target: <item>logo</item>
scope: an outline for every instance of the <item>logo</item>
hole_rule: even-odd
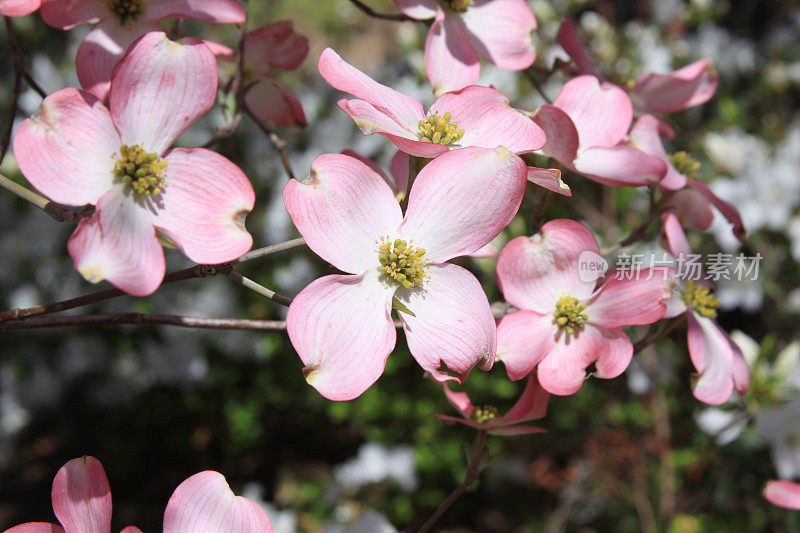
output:
[[[579,257],[578,264],[579,276],[582,281],[587,283],[595,281],[604,275],[604,274],[608,268],[608,262],[600,255],[592,251],[583,251]]]

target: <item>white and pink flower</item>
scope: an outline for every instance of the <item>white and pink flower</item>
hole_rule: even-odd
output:
[[[234,494],[221,474],[213,471],[206,471],[194,475],[182,482],[171,496],[166,508],[163,527],[164,533],[273,533],[269,518],[259,505],[247,499]],[[56,474],[52,488],[52,507],[60,525],[41,522],[25,523],[9,529],[4,533],[111,533],[112,497],[107,477],[100,461],[89,455],[68,461]],[[120,533],[142,533],[138,527],[127,526]]]
[[[287,317],[287,332],[304,365],[306,380],[328,399],[348,400],[359,396],[380,377],[397,338],[391,315],[393,300],[405,309],[399,313],[410,351],[420,365],[438,381],[457,379],[462,382],[476,363],[485,370],[492,366],[495,353],[495,324],[487,298],[478,280],[469,271],[445,261],[475,252],[492,240],[515,216],[525,191],[526,171],[524,163],[506,148],[489,149],[476,147],[453,151],[434,159],[419,172],[410,191],[405,215],[385,179],[358,159],[341,154],[325,154],[314,160],[309,178],[289,181],[282,194],[289,214],[310,248],[319,256],[349,275],[329,275],[312,282],[292,302]],[[441,369],[443,363],[457,378]]]
[[[794,482],[782,480],[773,480],[768,482],[763,492],[764,497],[771,503],[777,506],[793,510],[800,510],[800,484]]]
[[[200,41],[189,38],[172,43],[163,32],[151,32],[139,40],[114,70],[108,109],[90,93],[71,88],[55,92],[46,98],[35,116],[21,123],[14,140],[14,152],[25,179],[54,202],[71,206],[96,205],[95,214],[83,219],[69,240],[68,248],[78,271],[93,284],[105,279],[124,291],[137,296],[150,294],[161,284],[165,271],[164,254],[156,231],[178,246],[194,262],[215,264],[236,259],[252,247],[252,238],[243,226],[244,217],[254,206],[254,192],[245,174],[225,157],[205,149],[168,148],[191,124],[213,106],[217,89],[217,66],[212,52]]]
[[[76,60],[77,75],[82,87],[104,102],[107,97],[114,67],[135,40],[148,32],[161,30],[159,22],[167,18],[189,19],[209,22],[242,24],[247,16],[241,5],[233,0],[42,0],[41,16],[46,23],[57,28],[68,30],[82,24],[95,24],[78,49]]]
[[[0,15],[8,17],[18,17],[27,15],[36,11],[41,5],[41,0],[0,0]]]
[[[480,56],[501,69],[518,71],[531,67],[537,55],[530,36],[538,26],[533,13],[525,0],[394,0],[398,7],[409,17],[422,20],[434,18],[425,43],[426,74],[437,95],[461,89],[477,82],[480,74]]]
[[[637,278],[628,279],[611,273],[605,283],[597,290],[595,277],[580,274],[581,261],[600,257],[598,244],[590,230],[576,221],[561,219],[548,222],[536,236],[516,238],[509,242],[500,254],[497,266],[497,280],[506,300],[519,310],[504,316],[499,322],[497,359],[504,363],[510,379],[518,380],[528,375],[536,366],[540,384],[551,394],[569,395],[579,391],[585,379],[587,366],[595,365],[594,376],[613,379],[627,369],[633,354],[633,345],[621,328],[625,326],[651,324],[662,318],[666,308],[664,302],[672,293],[674,274],[670,268],[655,273],[647,269],[640,271]]]

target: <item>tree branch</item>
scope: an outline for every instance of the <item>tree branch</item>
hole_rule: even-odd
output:
[[[396,14],[384,14],[378,13],[362,2],[358,0],[350,0],[354,5],[367,15],[374,18],[384,20],[404,22],[407,21],[414,21],[416,20],[402,13]]]
[[[0,330],[32,329],[49,327],[110,325],[127,324],[157,324],[191,328],[221,329],[262,330],[284,330],[287,322],[281,321],[230,319],[217,319],[158,314],[127,313],[92,315],[32,317],[25,319],[0,322]]]
[[[285,171],[290,179],[295,179],[295,174],[292,168],[288,157],[285,151],[286,142],[280,138],[277,134],[261,122],[255,115],[252,110],[248,107],[246,103],[243,103],[243,108],[245,112],[267,136],[275,149],[278,151]]]

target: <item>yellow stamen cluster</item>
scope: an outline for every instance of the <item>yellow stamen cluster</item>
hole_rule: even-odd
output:
[[[464,129],[458,129],[458,124],[450,121],[452,117],[450,113],[445,113],[441,118],[438,113],[428,116],[426,120],[419,121],[419,141],[440,144],[447,146],[458,141],[464,136]]]
[[[121,25],[136,21],[144,12],[145,8],[145,0],[106,0],[106,5],[109,10],[119,21]]]
[[[712,291],[708,287],[701,285],[696,285],[692,280],[688,280],[685,288],[682,292],[682,296],[686,304],[703,317],[712,318],[717,318],[717,310],[720,305],[720,301],[714,296]]]
[[[679,173],[683,174],[688,177],[694,179],[698,179],[698,172],[701,166],[699,162],[693,159],[689,153],[685,151],[680,151],[669,155],[669,160]]]
[[[470,415],[470,419],[476,422],[481,423],[487,423],[497,417],[498,411],[495,407],[486,405],[487,406],[480,406],[474,407]]]
[[[421,248],[416,248],[405,240],[397,239],[392,243],[383,239],[378,249],[378,254],[380,265],[379,269],[381,273],[390,278],[403,287],[410,289],[417,285],[421,285],[429,275],[425,269],[427,264],[424,260],[425,250]]]
[[[168,162],[155,153],[147,153],[137,145],[131,146],[123,145],[120,149],[120,156],[117,160],[114,169],[114,176],[124,184],[128,186],[137,194],[149,196],[159,194],[164,187],[164,175]]]
[[[566,330],[567,333],[571,334],[578,330],[582,329],[584,324],[588,318],[585,312],[585,305],[580,303],[579,299],[569,296],[563,296],[556,302],[556,309],[554,313],[554,319],[556,324],[560,330]]]
[[[441,5],[451,10],[459,12],[466,12],[468,8],[472,5],[474,0],[439,0]]]

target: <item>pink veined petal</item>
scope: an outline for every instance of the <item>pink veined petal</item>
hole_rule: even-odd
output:
[[[155,208],[152,213],[152,221],[156,228],[176,244],[188,258],[197,263],[206,264],[215,264],[235,260],[252,247],[252,237],[245,228],[244,219],[254,206],[255,195],[249,180],[239,168],[225,157],[212,151],[201,148],[190,149],[176,148],[166,155],[167,164],[164,190],[154,202]]]
[[[705,103],[715,94],[718,86],[719,77],[712,67],[710,59],[705,58],[694,62],[674,72],[667,74],[648,73],[638,78],[634,86],[629,92],[632,101],[638,112],[643,113],[671,113],[679,111]]]
[[[390,173],[395,185],[395,193],[408,195],[408,185],[410,169],[410,158],[408,153],[399,150],[393,157],[390,164]]]
[[[435,18],[438,6],[435,0],[395,0],[395,3],[400,10],[409,17],[420,20]]]
[[[489,148],[504,146],[516,154],[528,153],[543,147],[546,140],[544,131],[532,120],[515,109],[511,108],[506,97],[498,91],[490,87],[470,86],[463,89],[445,94],[438,98],[430,108],[430,113],[437,113],[441,116],[449,112],[452,116],[452,120],[465,132],[463,138],[457,142],[457,146],[477,146]]]
[[[556,159],[566,165],[571,165],[577,154],[579,146],[579,139],[578,132],[571,118],[562,109],[550,104],[543,104],[535,113],[532,120],[538,124],[546,134],[546,144],[542,147],[541,152]]]
[[[318,67],[321,75],[331,86],[341,91],[346,92],[370,104],[383,115],[396,123],[401,130],[409,132],[410,138],[417,139],[418,122],[425,118],[422,106],[419,102],[388,87],[380,84],[346,62],[330,48],[326,48],[320,56]]]
[[[497,277],[499,286],[508,302],[518,308],[536,311],[541,314],[553,314],[558,299],[563,296],[570,296],[583,301],[591,295],[597,280],[583,281],[580,276],[579,261],[588,259],[600,261],[599,246],[591,231],[579,222],[566,219],[557,219],[544,224],[539,234],[529,237],[520,236],[509,242],[501,252],[497,266]]]
[[[70,29],[80,24],[99,22],[103,18],[111,16],[103,0],[82,0],[78,1],[62,0],[42,0],[41,14],[44,22],[51,26],[61,29],[66,30]]]
[[[560,26],[556,39],[557,43],[562,47],[577,65],[580,74],[587,74],[601,78],[600,72],[591,59],[579,36],[572,19],[566,19]]]
[[[101,463],[93,457],[86,456],[68,461],[58,472],[53,482],[52,495],[53,511],[67,533],[109,533],[112,513],[112,498],[107,478]]]
[[[381,176],[390,188],[395,192],[395,187],[394,180],[385,173],[376,162],[350,149],[341,150],[341,154],[357,159],[369,167],[373,171]]]
[[[332,400],[350,400],[359,396],[371,386],[383,373],[386,361],[396,343],[396,331],[390,315],[394,286],[386,286],[378,280],[377,268],[359,276],[331,275],[315,280],[294,298],[287,315],[287,332],[292,343],[305,366],[303,372],[307,381],[325,397]]]
[[[245,22],[246,16],[244,9],[236,0],[150,0],[147,4],[144,15],[148,20],[156,22],[166,18],[174,18],[198,20],[208,22],[241,24]]]
[[[523,393],[511,409],[503,416],[499,420],[506,422],[510,422],[517,423],[540,419],[546,415],[550,394],[542,388],[535,374],[531,374],[528,379]]]
[[[673,256],[677,258],[681,256],[686,257],[692,254],[692,251],[682,227],[676,216],[671,213],[664,213],[662,217],[664,233],[666,237],[668,246],[668,250]]]
[[[120,25],[115,18],[110,17],[103,20],[90,31],[80,45],[76,57],[76,67],[78,78],[82,87],[103,101],[107,101],[113,69],[134,41],[149,31],[161,31],[156,24],[141,20],[130,24]]]
[[[0,15],[11,17],[17,17],[29,14],[39,9],[42,0],[0,0]]]
[[[680,221],[681,225],[691,230],[704,230],[709,228],[713,221],[714,215],[711,208],[712,204],[699,192],[692,188],[688,187],[675,192],[665,203],[665,209],[675,214]]]
[[[728,400],[734,387],[734,370],[733,365],[734,351],[729,337],[714,320],[700,316],[690,311],[687,315],[688,329],[687,336],[689,353],[693,364],[700,375],[693,387],[693,394],[698,400],[711,405],[719,405]]]
[[[626,93],[616,85],[599,80],[593,76],[583,75],[572,79],[565,84],[553,105],[560,108],[567,113],[573,122],[579,135],[581,151],[594,147],[612,147],[624,140],[632,121],[633,114],[632,105]]]
[[[548,314],[540,314],[533,311],[522,310],[502,316],[497,327],[498,346],[496,360],[503,363],[511,380],[519,380],[531,374],[532,370],[552,351],[555,345],[557,329],[553,322],[552,312]]]
[[[602,328],[612,328],[625,326],[651,324],[661,319],[666,311],[665,302],[672,296],[675,283],[675,271],[669,268],[640,269],[637,279],[624,279],[612,272],[607,273],[608,281],[585,303],[588,322]]]
[[[246,34],[245,39],[245,67],[266,76],[273,69],[290,71],[297,69],[307,56],[309,49],[307,38],[293,31],[291,20],[282,20],[267,24]]]
[[[124,143],[128,145],[138,145],[146,151],[161,154],[195,121],[212,107],[216,99],[218,79],[216,59],[213,54],[201,41],[191,38],[185,38],[173,43],[163,32],[150,32],[134,44],[114,69],[109,97],[112,116]]]
[[[511,221],[519,208],[527,181],[525,162],[503,147],[493,150],[482,148],[467,148],[451,151],[438,157],[426,165],[417,176],[410,192],[405,218],[399,229],[400,236],[425,249],[427,262],[441,262],[451,258],[475,252],[496,237]]]
[[[746,232],[740,215],[737,209],[729,203],[721,199],[704,183],[694,179],[688,179],[688,186],[700,193],[732,224],[732,230],[734,235],[740,242],[744,242]]]
[[[687,305],[682,296],[681,287],[676,285],[670,298],[664,302],[666,310],[662,318],[667,319],[673,318],[687,312]]]
[[[442,388],[446,398],[453,408],[454,408],[465,418],[469,418],[474,408],[466,392],[455,392],[450,389],[446,381],[439,382]]]
[[[555,395],[572,395],[580,389],[586,376],[586,368],[594,361],[596,368],[595,375],[602,378],[613,378],[622,373],[629,366],[633,353],[633,345],[620,328],[604,329],[587,324],[577,335],[568,335],[562,332],[561,336],[555,347],[538,366],[539,380],[544,389]]]
[[[527,177],[528,181],[551,191],[568,197],[572,196],[571,190],[567,184],[562,181],[561,176],[561,171],[557,169],[546,169],[527,166]]]
[[[223,61],[234,61],[236,52],[231,48],[223,44],[214,41],[208,40],[202,40],[203,44],[205,44],[217,59]]]
[[[603,184],[613,186],[629,186],[650,185],[661,181],[667,171],[666,163],[658,158],[626,144],[621,144],[613,147],[596,147],[581,151],[574,163],[575,169],[589,178]]]
[[[19,126],[14,139],[14,153],[22,173],[33,186],[53,201],[61,204],[79,206],[96,202],[113,185],[114,154],[118,152],[121,143],[108,110],[91,94],[72,88],[67,88],[56,92],[45,98],[36,114]]]
[[[34,522],[30,522],[16,526],[4,531],[4,533],[65,533],[64,529],[61,526],[50,523]]]
[[[259,122],[270,128],[281,127],[294,127],[298,126],[305,127],[307,122],[301,103],[294,95],[279,84],[269,79],[259,79],[247,92],[245,96],[245,102],[248,108]]]
[[[537,27],[537,22],[531,9],[524,0],[477,0],[466,11],[460,15],[470,37],[470,42],[480,56],[501,69],[512,70],[522,70],[531,66],[536,58],[536,51],[533,45],[531,34]]]
[[[434,89],[434,94],[438,96],[450,91],[455,91],[476,83],[480,74],[480,62],[477,54],[470,42],[469,35],[460,18],[453,13],[446,13],[438,7],[436,17],[427,36],[425,46],[425,60],[427,77]]]
[[[462,384],[476,363],[482,370],[489,370],[494,362],[496,346],[496,327],[488,300],[480,284],[473,274],[459,266],[451,264],[428,265],[427,270],[430,277],[424,285],[410,290],[400,287],[394,295],[415,314],[400,313],[410,352],[423,369],[431,374],[436,381],[457,379]],[[457,374],[458,378],[438,370],[443,362],[450,372]]]
[[[156,236],[154,227],[145,206],[138,205],[117,186],[99,199],[96,213],[90,218],[83,219],[68,241],[68,249],[77,270],[84,278],[93,283],[107,280],[123,291],[134,296],[145,296],[154,292],[162,282],[165,271],[165,262],[162,248]]]
[[[508,426],[494,427],[488,430],[489,434],[497,436],[509,436],[507,437],[542,433],[547,431],[545,429],[533,426],[520,425],[522,426],[513,425],[515,426]]]
[[[800,510],[800,484],[789,481],[779,480],[771,480],[766,486],[763,493],[764,497],[771,503],[777,506],[789,509]]]
[[[665,175],[658,184],[667,190],[676,190],[681,189],[686,185],[687,177],[679,172],[671,162],[668,155],[663,146],[659,132],[659,120],[654,116],[649,114],[640,117],[635,123],[630,134],[630,144],[646,153],[659,158],[667,165],[667,171]]]
[[[234,494],[222,474],[214,471],[205,471],[196,474],[183,481],[175,490],[169,500],[165,511],[163,529],[164,533],[272,533],[273,529],[266,512],[256,503],[248,499]]]
[[[368,269],[379,267],[378,248],[381,237],[394,237],[402,220],[401,209],[390,188],[381,176],[357,159],[341,154],[324,154],[313,160],[310,176],[301,181],[290,179],[284,188],[283,197],[288,213],[308,245],[315,253],[341,270],[358,275]]]

